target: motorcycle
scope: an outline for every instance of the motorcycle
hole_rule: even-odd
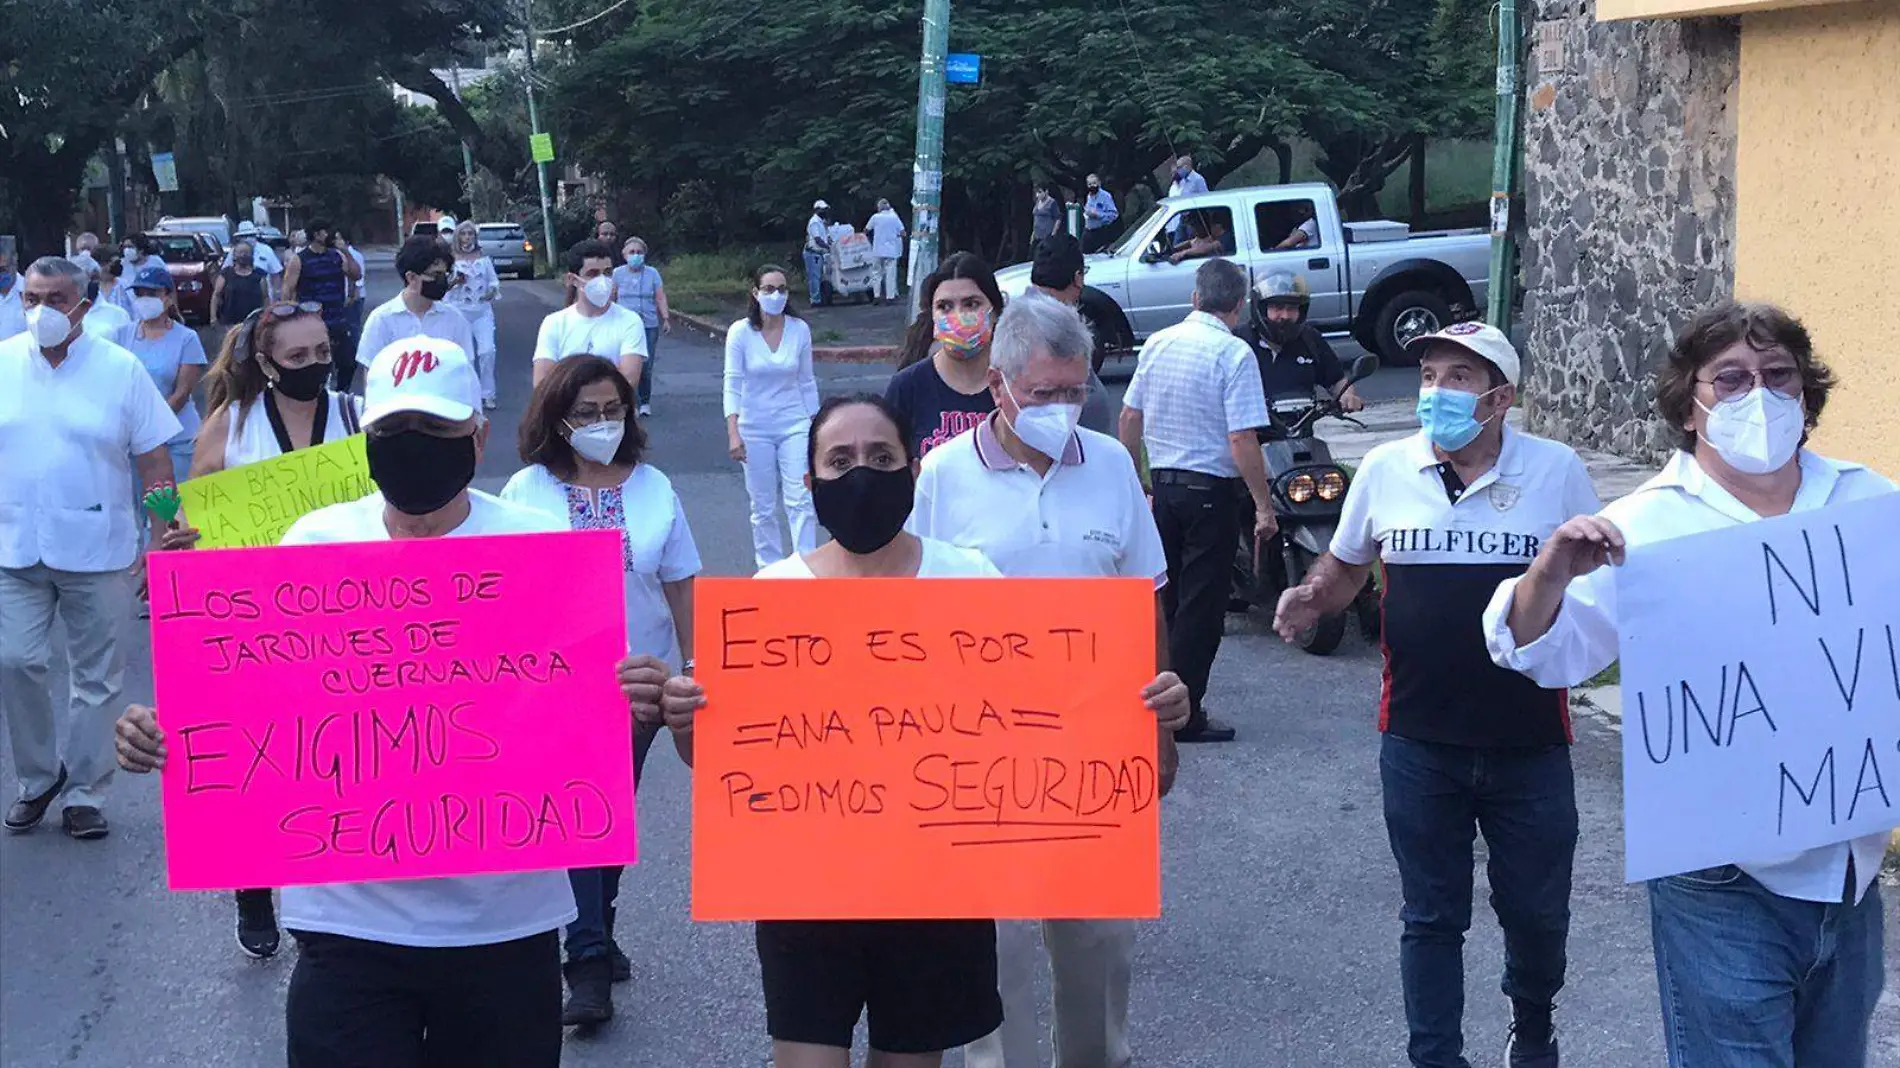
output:
[[[1364,425],[1343,411],[1336,399],[1309,397],[1271,398],[1268,407],[1273,433],[1262,432],[1262,444],[1278,531],[1267,539],[1255,540],[1251,522],[1242,530],[1235,558],[1231,607],[1252,613],[1270,623],[1282,592],[1302,583],[1321,555],[1327,551],[1336,530],[1351,477],[1347,470],[1334,462],[1328,445],[1315,436],[1314,427],[1320,418],[1333,417],[1364,429]],[[1329,655],[1343,641],[1348,612],[1326,615],[1294,641],[1312,655]],[[1382,618],[1374,581],[1368,580],[1347,610],[1357,619],[1361,633],[1369,642],[1379,639]],[[1379,368],[1377,358],[1368,354],[1354,362],[1348,384],[1370,376]],[[1243,515],[1251,512],[1251,500],[1247,500]]]

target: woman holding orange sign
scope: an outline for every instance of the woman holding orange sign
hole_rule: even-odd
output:
[[[995,926],[990,920],[880,920],[872,921],[759,921],[755,937],[776,1068],[848,1068],[854,1028],[860,1015],[868,1017],[871,1068],[939,1068],[944,1051],[979,1039],[1000,1027],[1004,1010],[997,989]],[[762,569],[758,578],[894,578],[1001,577],[983,554],[905,532],[912,507],[918,465],[905,419],[881,398],[862,394],[829,399],[813,418],[808,439],[808,482],[818,518],[836,540]],[[684,674],[666,681],[657,710],[635,699],[636,713],[662,717],[684,762],[693,764],[693,717],[706,701],[702,685]],[[1170,673],[1162,673],[1143,692],[1144,701],[1164,723],[1184,719],[1187,707],[1187,689]]]

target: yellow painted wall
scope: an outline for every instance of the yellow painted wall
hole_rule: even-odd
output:
[[[1892,477],[1900,477],[1900,0],[1866,0],[1743,16],[1737,150],[1736,289],[1739,298],[1772,301],[1789,308],[1809,326],[1819,351],[1840,377],[1814,444],[1818,451],[1866,463]]]
[[[1595,14],[1599,21],[1646,18],[1673,18],[1718,15],[1728,15],[1810,5],[1855,2],[1855,0],[1598,0]]]

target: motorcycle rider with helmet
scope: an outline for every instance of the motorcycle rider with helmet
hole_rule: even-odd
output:
[[[1325,388],[1346,413],[1364,409],[1364,402],[1354,390],[1337,355],[1318,330],[1307,322],[1311,294],[1304,278],[1286,271],[1270,273],[1254,287],[1249,328],[1243,335],[1254,348],[1264,389],[1270,404],[1275,397],[1297,396],[1310,399],[1317,388]]]

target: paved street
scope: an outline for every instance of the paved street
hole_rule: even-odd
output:
[[[1164,807],[1165,918],[1142,929],[1132,1013],[1138,1063],[1166,1068],[1394,1068],[1403,1064],[1404,1031],[1396,971],[1398,888],[1381,821],[1374,722],[1380,670],[1376,651],[1352,636],[1336,656],[1316,659],[1282,645],[1254,620],[1232,616],[1209,703],[1242,731],[1239,743],[1186,751],[1178,787]],[[232,942],[233,911],[228,897],[165,891],[157,781],[121,776],[111,797],[112,838],[79,844],[58,833],[56,814],[34,834],[0,840],[0,1061],[7,1068],[155,1066],[254,1068],[282,1064],[282,1004],[294,949],[265,964],[245,960]],[[749,927],[693,924],[688,917],[688,774],[663,743],[655,749],[641,796],[642,861],[624,883],[618,934],[634,961],[636,980],[616,989],[617,1020],[592,1037],[568,1041],[567,1066],[743,1066],[764,1063],[768,1050]],[[1558,1018],[1569,1063],[1592,1068],[1656,1068],[1662,1050],[1645,896],[1621,882],[1619,724],[1586,712],[1576,753],[1583,835],[1577,867],[1570,971]],[[649,460],[671,476],[686,504],[709,574],[744,574],[751,555],[740,471],[725,456],[717,347],[675,333],[659,349]],[[495,491],[519,465],[513,449],[536,325],[556,298],[548,284],[506,282],[500,309],[502,400],[477,485]],[[1479,917],[1468,951],[1469,1051],[1474,1065],[1499,1064],[1509,1010],[1497,990],[1502,950],[1479,871]],[[882,388],[886,367],[826,364],[818,372],[825,392]],[[128,619],[128,698],[150,696],[149,646],[142,623]],[[1900,1009],[1891,990],[1882,1008],[1872,1065],[1900,1065]],[[378,300],[393,291],[386,254],[377,261]],[[0,792],[14,796],[10,761],[0,761]],[[1386,371],[1379,382],[1400,394],[1405,372]],[[1900,947],[1900,927],[1889,904],[1890,942]]]

